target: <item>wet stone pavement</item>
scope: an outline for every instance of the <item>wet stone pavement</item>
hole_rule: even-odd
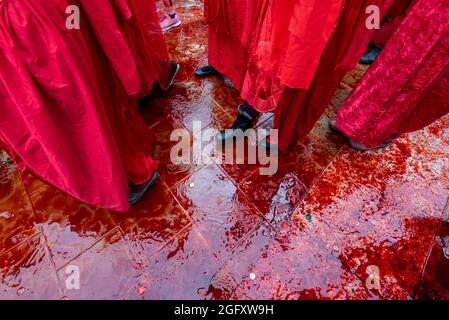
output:
[[[155,134],[155,157],[159,164],[160,178],[142,201],[127,213],[116,213],[82,204],[32,176],[22,177],[4,154],[0,156],[0,299],[346,299],[449,299],[449,116],[444,118],[424,130],[404,136],[387,149],[375,152],[359,153],[348,148],[344,139],[329,132],[326,124],[366,70],[360,65],[342,82],[324,116],[307,137],[293,144],[287,153],[280,154],[278,174],[260,177],[257,165],[222,165],[211,154],[212,163],[200,165],[175,165],[170,162],[170,134],[173,129],[184,128],[192,132],[193,120],[201,120],[202,129],[225,127],[231,123],[240,100],[238,92],[218,76],[200,80],[192,76],[194,69],[207,62],[207,26],[202,16],[202,6],[198,0],[178,0],[177,4],[183,25],[166,33],[170,54],[182,67],[177,82],[168,93],[155,95],[139,110]],[[80,290],[72,290],[66,286],[68,266],[78,266],[80,271]],[[269,129],[273,117],[268,114],[259,119],[257,127]]]

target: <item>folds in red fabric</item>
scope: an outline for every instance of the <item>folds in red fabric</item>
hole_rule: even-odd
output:
[[[150,132],[136,110],[134,95],[141,93],[143,87],[133,50],[129,45],[121,27],[132,20],[132,9],[122,1],[117,0],[117,8],[106,1],[85,1],[75,2],[83,7],[80,31],[65,29],[66,7],[75,1],[58,0],[46,1],[23,0],[19,1],[5,1],[0,3],[0,100],[2,108],[0,116],[0,137],[2,144],[13,156],[22,170],[29,170],[47,182],[86,203],[123,212],[128,209],[127,191],[129,182],[139,184],[150,178],[156,166],[150,156],[151,148]],[[159,23],[154,13],[154,25]],[[154,31],[161,35],[160,27]],[[95,18],[90,10],[96,11]],[[165,45],[160,51],[166,52]]]
[[[205,13],[209,23],[208,56],[210,66],[211,65],[222,74],[231,80],[235,87],[241,91],[250,54],[252,39],[256,25],[263,15],[263,3],[267,0],[205,0]]]
[[[379,6],[381,13],[385,14],[392,3],[392,0],[363,1],[357,0],[346,0],[343,8],[338,16],[337,23],[325,45],[312,80],[308,89],[296,89],[287,87],[283,89],[280,100],[275,109],[275,125],[279,130],[279,147],[283,150],[287,149],[292,140],[307,135],[325,111],[336,89],[343,78],[356,64],[358,60],[365,50],[373,34],[373,30],[368,30],[365,25],[366,17],[366,7],[373,4]]]
[[[449,0],[417,0],[410,12],[386,46],[376,61],[341,108],[337,118],[337,125],[348,137],[369,147],[374,147],[399,134],[417,130],[423,128],[449,112]]]
[[[306,135],[323,113],[340,81],[355,65],[360,56],[365,50],[374,31],[366,29],[366,6],[375,4],[379,6],[384,15],[394,0],[361,1],[357,0],[294,0],[276,1],[272,0],[242,1],[231,0],[224,3],[217,0],[206,0],[206,10],[210,25],[209,34],[209,63],[230,79],[241,93],[242,98],[260,112],[275,111],[275,122],[280,131],[280,147],[285,150],[292,139]]]

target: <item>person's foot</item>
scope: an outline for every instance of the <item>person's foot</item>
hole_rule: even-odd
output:
[[[245,102],[238,106],[238,115],[236,119],[230,128],[225,130],[220,131],[216,136],[216,141],[219,143],[224,143],[231,140],[239,138],[241,134],[247,130],[252,127],[254,121],[260,113]]]
[[[208,77],[218,72],[210,65],[207,65],[196,69],[194,73],[196,77],[201,78]]]
[[[181,25],[181,21],[178,15],[176,13],[173,15],[165,14],[160,20],[160,24],[163,32],[165,32],[171,29],[180,25]]]
[[[167,91],[173,84],[177,75],[178,74],[180,69],[180,65],[174,61],[170,61],[171,73],[167,87]]]
[[[155,182],[158,177],[158,173],[155,171],[150,179],[145,183],[140,185],[136,185],[130,184],[129,186],[128,197],[128,201],[130,205],[134,205],[142,199],[147,190],[153,186]]]
[[[376,60],[380,53],[381,53],[382,49],[375,47],[373,49],[365,54],[361,57],[360,62],[361,64],[370,65]]]

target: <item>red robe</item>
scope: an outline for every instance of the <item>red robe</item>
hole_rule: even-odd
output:
[[[136,97],[140,98],[148,94],[152,89],[156,81],[164,91],[167,87],[171,73],[170,61],[163,33],[161,31],[159,18],[155,8],[154,0],[127,0],[132,16],[122,29],[126,39],[133,52],[142,83],[142,92]]]
[[[279,146],[281,150],[286,150],[293,139],[307,135],[324,112],[341,80],[356,64],[358,60],[365,50],[374,31],[366,29],[365,23],[367,18],[365,11],[368,5],[378,5],[384,14],[390,6],[393,0],[378,0],[374,1],[346,0],[344,6],[340,12],[335,26],[329,38],[326,42],[322,53],[318,58],[318,64],[311,74],[312,78],[308,87],[306,82],[297,87],[285,87],[282,92],[280,100],[275,109],[275,127],[279,129]],[[316,16],[311,15],[312,22]],[[301,69],[297,69],[297,73],[301,73]],[[292,53],[293,60],[295,55]]]
[[[154,0],[113,0],[109,2],[102,0],[72,0],[72,2],[79,3],[85,14],[90,28],[94,33],[109,63],[114,69],[128,95],[141,98],[149,93],[157,80],[164,90],[170,74],[169,58],[164,37],[161,31],[159,19],[155,7]]]
[[[13,157],[22,171],[29,170],[47,182],[86,203],[119,211],[126,211],[129,207],[127,197],[128,182],[141,183],[150,178],[156,166],[150,156],[151,142],[148,129],[136,111],[135,100],[129,95],[139,95],[143,87],[133,52],[124,43],[125,37],[117,26],[118,17],[114,7],[114,20],[109,20],[109,41],[103,42],[92,26],[108,20],[100,19],[90,25],[84,10],[80,30],[67,30],[65,23],[67,5],[75,1],[56,0],[46,1],[22,0],[0,0],[0,88],[0,103],[2,110],[0,117],[0,143]],[[98,1],[99,12],[111,13],[110,2]],[[124,50],[109,51],[109,45]],[[159,28],[153,32],[161,32]]]
[[[338,112],[337,127],[350,138],[369,147],[374,147],[399,134],[421,129],[449,112],[449,0],[417,0],[406,18],[373,65]]]
[[[384,15],[394,0],[361,1],[357,0],[285,0],[281,1],[269,0],[248,1],[228,0],[206,0],[206,14],[209,20],[209,61],[212,66],[228,77],[241,92],[241,97],[260,112],[275,111],[275,127],[280,129],[279,147],[285,151],[292,139],[306,135],[323,113],[335,90],[345,74],[351,70],[366,48],[373,33],[365,27],[366,16],[365,10],[368,5],[378,5]]]
[[[286,0],[282,1],[270,0],[265,0],[266,11],[253,35],[255,42],[250,51],[250,60],[247,70],[241,95],[251,105],[260,112],[268,112],[276,109],[283,90],[287,86],[295,88],[308,88],[313,78],[321,56],[328,40],[334,28],[344,2],[343,0]]]
[[[252,36],[259,19],[263,16],[263,10],[262,3],[266,0],[205,0],[205,15],[209,23],[208,56],[209,64],[229,79],[238,90],[242,89],[243,82],[246,72],[246,67],[248,63],[250,52],[252,45]]]

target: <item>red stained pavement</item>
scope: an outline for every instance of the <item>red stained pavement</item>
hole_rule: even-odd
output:
[[[241,100],[237,91],[226,81],[217,76],[200,80],[193,77],[193,70],[207,62],[207,25],[202,16],[202,3],[196,0],[177,0],[178,12],[183,22],[181,27],[168,31],[166,37],[172,58],[181,64],[181,73],[169,93],[154,93],[139,110],[155,134],[155,158],[159,164],[160,177],[144,199],[127,213],[116,213],[82,204],[32,176],[22,176],[4,154],[0,155],[0,298],[7,299],[351,299],[449,299],[449,115],[424,130],[403,136],[387,149],[374,152],[361,153],[351,150],[343,137],[331,133],[326,126],[332,117],[367,68],[359,65],[341,84],[324,116],[306,138],[294,143],[287,153],[280,154],[278,173],[272,176],[260,176],[257,165],[224,165],[219,163],[217,155],[209,152],[211,162],[206,164],[176,165],[170,162],[170,132],[178,127],[193,131],[193,120],[202,121],[202,129],[225,127],[231,123]],[[67,267],[73,265],[80,268],[80,290],[66,289]],[[378,267],[380,288],[369,286],[367,269],[372,266]],[[270,128],[273,116],[268,114],[258,120],[257,127]]]

